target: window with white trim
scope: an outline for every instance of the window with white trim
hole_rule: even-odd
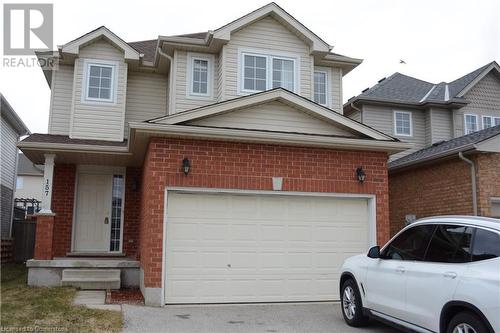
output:
[[[115,93],[114,85],[115,67],[114,65],[95,63],[87,63],[85,95],[85,99],[90,101],[113,102]]]
[[[478,116],[476,115],[471,114],[468,114],[464,115],[464,126],[465,134],[469,134],[474,132],[478,130]]]
[[[489,128],[493,126],[493,117],[489,116],[483,116],[482,119],[483,125],[483,129]]]
[[[404,136],[412,136],[412,117],[411,112],[401,111],[394,111],[394,131],[395,135]]]
[[[186,73],[188,80],[186,92],[187,96],[193,98],[211,98],[213,95],[213,68],[214,58],[212,54],[194,53],[189,52],[187,55],[187,73]]]
[[[315,102],[322,105],[327,105],[327,80],[328,76],[326,71],[315,71],[314,74],[314,102]]]
[[[259,92],[279,87],[295,92],[297,87],[297,78],[296,59],[292,58],[273,55],[268,55],[249,53],[241,53],[241,74],[240,91],[250,93]]]

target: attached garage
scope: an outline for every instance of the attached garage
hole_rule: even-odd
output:
[[[186,303],[282,302],[287,301],[326,301],[338,299],[338,276],[343,260],[349,256],[363,252],[375,241],[375,212],[374,195],[339,195],[333,194],[257,192],[221,191],[217,192],[168,190],[166,195],[165,280],[165,300],[167,304]]]

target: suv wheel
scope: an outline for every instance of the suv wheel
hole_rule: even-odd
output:
[[[482,320],[472,313],[468,312],[461,312],[453,317],[450,322],[448,326],[447,333],[488,333],[489,331],[485,325]]]
[[[356,327],[362,326],[366,325],[368,321],[368,317],[363,314],[363,309],[362,305],[361,298],[356,282],[352,279],[347,279],[343,284],[341,290],[341,304],[342,312],[344,319],[348,325]]]

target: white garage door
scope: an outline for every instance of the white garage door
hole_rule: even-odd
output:
[[[210,303],[338,300],[338,282],[340,266],[346,257],[366,251],[369,243],[369,219],[367,199],[276,195],[247,195],[168,192],[167,207],[165,299],[167,303]]]

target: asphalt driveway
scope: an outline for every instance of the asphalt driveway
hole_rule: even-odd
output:
[[[174,333],[212,332],[216,333],[261,332],[265,333],[274,332],[289,333],[294,332],[321,333],[325,332],[332,333],[347,333],[351,332],[366,333],[401,333],[399,331],[379,323],[373,322],[370,326],[361,329],[351,328],[344,323],[338,303],[317,303],[313,304],[276,304],[254,305],[225,305],[203,306],[169,306],[162,308],[157,308],[141,306],[123,305],[124,321],[124,332],[128,333],[139,332],[170,332]]]

